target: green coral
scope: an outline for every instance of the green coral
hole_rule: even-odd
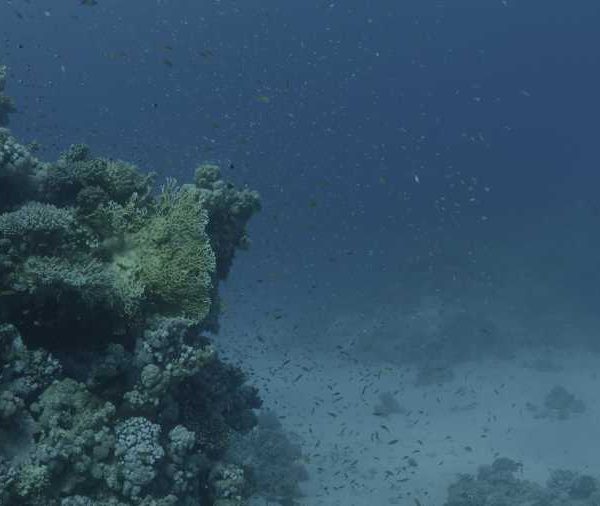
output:
[[[0,309],[0,318],[15,322],[29,341],[42,344],[48,329],[68,335],[77,332],[88,334],[89,343],[100,343],[140,325],[146,317],[156,313],[183,316],[201,322],[211,310],[211,299],[216,293],[213,284],[216,261],[206,230],[208,218],[197,189],[190,185],[180,187],[170,180],[157,199],[148,199],[148,177],[135,176],[135,167],[118,162],[90,159],[86,148],[73,146],[58,165],[38,173],[40,184],[51,203],[34,201],[0,215],[0,281],[15,294]],[[90,331],[82,327],[82,315],[96,313],[100,324]],[[75,344],[79,337],[61,340],[64,345]],[[136,192],[143,189],[144,196]]]
[[[196,191],[189,186],[177,187],[172,180],[165,187],[159,198],[154,213],[140,230],[130,235],[127,240],[127,248],[115,257],[115,264],[121,267],[122,277],[126,283],[131,283],[132,278],[138,280],[144,288],[149,301],[157,307],[161,313],[178,315],[202,321],[209,312],[211,301],[212,281],[216,260],[205,231],[207,215],[200,202]]]

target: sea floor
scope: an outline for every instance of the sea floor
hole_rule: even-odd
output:
[[[360,361],[339,346],[306,341],[292,345],[279,343],[263,328],[260,336],[229,322],[217,340],[224,355],[249,371],[249,381],[260,389],[265,407],[275,411],[287,431],[295,433],[302,442],[305,465],[311,478],[301,486],[305,495],[299,503],[307,506],[444,505],[448,486],[462,473],[475,473],[478,466],[491,463],[498,456],[508,457],[523,464],[523,477],[543,483],[552,469],[564,468],[600,476],[597,457],[600,438],[600,356],[583,352],[525,352],[510,360],[489,360],[467,363],[455,367],[452,378],[424,386],[416,385],[417,371],[412,367]],[[584,402],[586,411],[561,418],[544,415],[542,407],[547,393],[558,384]],[[400,405],[400,412],[387,415],[376,414],[379,397],[382,392],[390,392]],[[256,506],[268,503],[257,499]]]

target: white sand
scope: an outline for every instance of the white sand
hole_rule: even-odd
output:
[[[250,371],[250,382],[259,387],[266,406],[281,416],[285,428],[301,437],[311,479],[303,487],[306,494],[301,503],[307,506],[358,506],[394,504],[415,506],[417,497],[423,506],[444,504],[448,485],[461,473],[475,473],[479,465],[491,463],[498,455],[522,462],[524,477],[544,483],[550,469],[565,468],[600,475],[597,458],[600,438],[600,386],[597,373],[600,369],[600,357],[578,352],[543,354],[560,368],[552,372],[542,372],[527,365],[537,357],[524,354],[517,359],[463,364],[456,369],[453,381],[434,386],[418,387],[414,385],[415,371],[410,368],[377,364],[362,364],[344,350],[304,342],[293,345],[281,343],[282,322],[274,322],[249,330],[241,315],[237,322],[225,319],[223,332],[217,340],[226,357]],[[561,385],[585,402],[587,410],[566,420],[536,419],[526,403],[540,404],[553,385]],[[391,391],[408,413],[383,417],[372,414],[379,392]]]

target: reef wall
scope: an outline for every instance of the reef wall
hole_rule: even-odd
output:
[[[2,127],[0,131],[0,505],[89,506],[240,505],[249,491],[244,469],[223,460],[232,437],[250,430],[256,423],[254,412],[261,402],[255,389],[245,384],[244,372],[220,360],[213,343],[201,333],[218,327],[218,281],[227,276],[236,250],[246,245],[246,223],[261,205],[256,191],[237,188],[221,179],[218,167],[209,164],[199,167],[193,184],[178,185],[173,179],[157,190],[152,176],[125,162],[92,156],[87,146],[73,145],[55,162],[42,162]],[[0,125],[5,126],[14,105],[4,94],[5,69],[0,69]]]

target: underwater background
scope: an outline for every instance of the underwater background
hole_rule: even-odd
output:
[[[23,143],[39,142],[36,158],[54,160],[74,143],[86,143],[96,156],[125,160],[156,174],[157,187],[174,177],[181,185],[194,181],[194,169],[203,162],[220,166],[223,180],[259,192],[263,209],[248,223],[249,250],[237,255],[229,277],[222,283],[219,331],[210,337],[221,356],[245,371],[275,421],[294,443],[282,443],[283,461],[302,464],[303,471],[290,471],[288,488],[266,483],[283,477],[261,477],[252,504],[355,505],[378,504],[472,506],[492,504],[591,505],[600,502],[598,370],[600,366],[598,194],[598,118],[600,114],[600,6],[594,1],[485,0],[419,1],[132,0],[3,0],[0,4],[0,63],[8,68],[6,91],[18,109],[10,118],[11,133]],[[461,483],[459,472],[478,477]]]

